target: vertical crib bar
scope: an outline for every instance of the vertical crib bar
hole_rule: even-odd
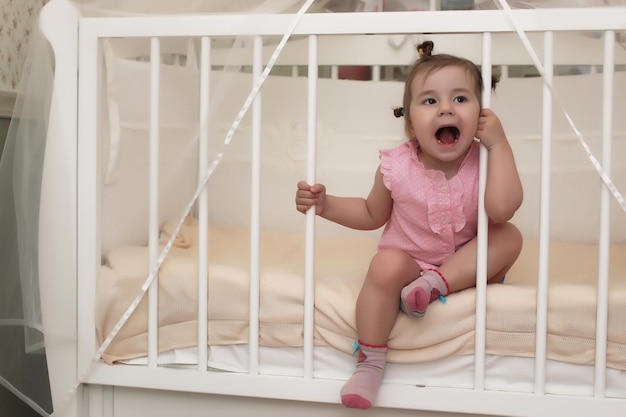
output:
[[[479,204],[478,217],[477,258],[476,289],[475,355],[474,372],[474,390],[483,391],[485,384],[485,355],[486,333],[486,301],[487,267],[488,222],[485,210],[484,199],[486,187],[488,150],[482,145],[480,151],[479,182]],[[483,102],[483,108],[490,107],[491,82],[491,58],[492,40],[491,33],[485,32],[483,35],[481,68],[484,81]]]
[[[149,179],[149,270],[153,271],[157,263],[158,255],[159,226],[158,221],[158,196],[159,152],[159,114],[160,58],[160,39],[151,37],[151,65],[150,88],[150,154]],[[149,289],[148,340],[148,361],[149,367],[157,367],[158,343],[158,274]]]
[[[540,210],[539,245],[539,254],[537,300],[535,361],[535,393],[543,395],[545,391],[545,378],[547,333],[549,250],[550,203],[551,165],[552,117],[552,92],[551,88],[553,77],[553,62],[554,40],[553,32],[547,30],[544,34],[544,60],[543,65],[545,82],[543,86],[543,105],[541,163]]]
[[[208,349],[208,307],[207,303],[208,291],[208,189],[205,187],[199,196],[198,203],[198,225],[199,229],[198,252],[198,366],[199,371],[207,371]],[[208,156],[209,134],[209,105],[210,83],[210,37],[201,37],[200,88],[199,119],[200,128],[199,137],[198,174],[198,184],[200,184],[206,174],[209,163]]]
[[[381,77],[381,66],[379,65],[373,65],[371,68],[371,73],[372,73],[371,77],[372,81],[380,81]]]
[[[253,102],[252,113],[252,130],[251,199],[250,249],[250,299],[249,306],[250,310],[249,337],[249,374],[258,376],[259,370],[259,314],[260,300],[259,275],[260,271],[259,266],[260,213],[261,161],[261,91],[259,91]],[[263,40],[261,36],[255,36],[253,47],[253,82],[255,86],[259,82],[263,69],[262,55],[263,49]]]
[[[608,300],[610,232],[610,195],[609,190],[605,185],[601,190],[600,213],[599,256],[599,265],[597,299],[595,377],[594,392],[595,397],[604,398],[606,385],[606,358],[608,327]],[[603,90],[602,142],[602,167],[609,174],[611,169],[613,100],[615,31],[606,31],[604,35]]]
[[[304,362],[304,379],[313,379],[313,345],[314,323],[314,286],[315,254],[314,250],[315,238],[315,206],[307,211],[306,224],[305,269],[304,322],[304,340],[303,344]],[[318,35],[310,35],[308,47],[308,88],[307,141],[308,145],[307,160],[307,181],[310,185],[316,182],[316,155],[317,133],[317,95],[318,73]]]

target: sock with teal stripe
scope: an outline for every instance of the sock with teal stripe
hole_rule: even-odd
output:
[[[403,288],[401,292],[401,310],[408,314],[417,317],[422,317],[425,313],[429,305],[435,300],[441,296],[445,296],[449,294],[450,290],[447,282],[443,276],[438,270],[430,269],[423,272],[421,276],[417,279]]]
[[[351,377],[341,389],[341,400],[345,407],[352,408],[366,409],[371,407],[378,391],[383,375],[386,359],[387,345],[381,346],[369,345],[359,341],[359,346],[357,352],[357,368]]]

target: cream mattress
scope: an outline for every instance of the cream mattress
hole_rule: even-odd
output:
[[[597,267],[597,246],[553,242],[551,248],[547,359],[581,365],[591,365],[594,361],[595,318]],[[355,337],[354,308],[357,296],[370,259],[376,248],[376,239],[352,237],[317,237],[316,244],[315,345],[331,347],[346,354],[352,353]],[[301,234],[263,232],[261,236],[260,301],[260,345],[270,347],[297,347],[303,344],[304,238]],[[248,344],[249,235],[247,230],[213,226],[210,230],[209,251],[208,344],[214,346]],[[400,314],[390,338],[388,360],[393,363],[418,363],[431,362],[451,356],[472,355],[474,346],[475,289],[468,289],[448,297],[447,303],[434,302],[424,318],[416,319]],[[500,356],[533,357],[535,349],[535,325],[537,261],[538,245],[528,240],[517,263],[508,275],[504,284],[490,285],[487,290],[487,354]],[[159,352],[196,346],[197,310],[197,222],[189,218],[159,274]],[[121,247],[108,253],[98,281],[96,307],[97,335],[101,343],[131,303],[148,275],[148,249],[144,247]],[[626,271],[626,245],[615,245],[611,248],[609,318],[607,362],[610,368],[626,371]],[[102,357],[108,363],[145,356],[147,347],[147,301],[143,300]],[[166,225],[163,231],[165,240],[173,227]]]

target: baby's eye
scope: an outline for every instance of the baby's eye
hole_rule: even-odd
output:
[[[423,104],[426,104],[431,105],[436,103],[436,100],[433,98],[428,98],[423,101]]]
[[[468,100],[467,97],[463,96],[459,96],[454,99],[454,102],[462,103],[467,101]]]

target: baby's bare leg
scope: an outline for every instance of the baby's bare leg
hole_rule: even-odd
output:
[[[507,272],[516,260],[520,253],[523,241],[522,236],[517,227],[510,223],[489,224],[488,241],[487,270],[487,278],[489,283],[501,282]],[[438,268],[449,284],[450,292],[456,292],[476,285],[477,237],[459,249],[447,262]]]
[[[398,316],[399,296],[403,287],[419,277],[421,270],[414,260],[403,251],[394,249],[386,249],[377,253],[372,260],[365,280],[357,301],[356,310],[356,323],[359,339],[369,344],[376,345],[382,345],[386,344],[391,330]]]
[[[343,387],[341,391],[341,397],[344,405],[351,408],[370,408],[378,391],[384,370],[385,362],[385,357],[389,335],[398,315],[399,298],[402,288],[420,275],[420,269],[414,261],[404,252],[397,250],[383,250],[376,254],[372,260],[364,283],[357,301],[356,312],[357,331],[359,338],[359,347],[357,368],[350,379]]]

